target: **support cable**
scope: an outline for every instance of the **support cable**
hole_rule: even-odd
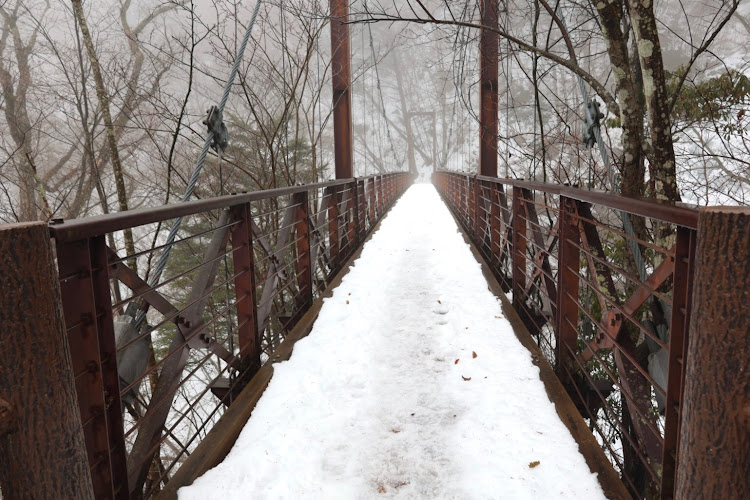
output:
[[[262,0],[258,0],[249,24],[230,73],[225,85],[222,98],[217,108],[220,117],[227,102],[245,50],[258,15]],[[213,146],[219,148],[219,144],[215,140],[215,134],[213,130],[209,129],[201,152],[181,202],[187,202],[192,197],[209,150]],[[165,244],[165,248],[152,275],[147,282],[151,289],[157,285],[166,266],[175,239],[183,218],[179,216],[172,225]],[[146,309],[140,309],[136,317],[136,329],[141,329],[146,317]]]

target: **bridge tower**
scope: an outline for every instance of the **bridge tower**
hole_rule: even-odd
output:
[[[350,42],[349,27],[347,23],[349,18],[349,5],[347,0],[330,0],[332,64],[333,110],[335,163],[336,179],[347,179],[353,177],[353,164],[351,102],[350,85],[351,87]]]

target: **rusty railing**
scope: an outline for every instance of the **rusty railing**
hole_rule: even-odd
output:
[[[50,224],[50,230],[55,242],[65,321],[94,491],[97,498],[148,497],[159,491],[309,307],[362,242],[371,229],[414,179],[411,175],[398,173],[242,194]],[[182,228],[171,248],[170,262],[158,284],[149,286],[146,271],[165,248],[163,227],[182,216]],[[138,243],[135,255],[124,256],[113,249],[122,246],[122,230],[131,227]],[[135,319],[139,310],[147,313],[140,325]]]
[[[558,374],[583,417],[587,419],[599,442],[635,498],[672,498],[677,464],[679,426],[691,300],[698,209],[571,187],[439,171],[432,180],[468,236],[472,239],[506,292],[511,293],[513,306]],[[624,218],[632,224],[634,237],[624,227]]]

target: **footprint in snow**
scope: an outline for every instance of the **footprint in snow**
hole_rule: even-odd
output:
[[[448,313],[449,312],[449,308],[445,305],[441,304],[437,305],[433,310],[433,312],[440,315],[444,315]]]

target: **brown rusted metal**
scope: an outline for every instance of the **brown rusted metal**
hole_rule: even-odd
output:
[[[523,188],[513,187],[512,212],[512,268],[513,290],[513,303],[517,310],[521,310],[525,300],[524,293],[526,281],[526,255],[527,251],[526,228],[526,205],[524,201]]]
[[[510,179],[502,179],[480,176],[479,179],[515,187],[520,187],[568,197],[581,201],[614,209],[625,211],[631,214],[655,219],[693,229],[697,228],[698,214],[697,207],[685,204],[647,198],[637,198],[606,191],[581,189],[581,188],[539,182]]]
[[[376,219],[376,198],[375,183],[374,179],[367,180],[367,185],[368,213],[369,219],[368,223],[371,228],[374,224],[374,222]]]
[[[50,224],[50,232],[57,242],[74,241],[138,226],[230,207],[247,203],[277,198],[305,191],[347,184],[351,179],[342,179],[323,183],[266,190],[249,193],[238,194],[157,207],[138,209],[78,219]]]
[[[332,269],[332,273],[335,273],[339,266],[341,260],[340,257],[339,220],[339,205],[340,193],[338,187],[334,187],[328,201],[328,231],[329,253]],[[382,180],[381,185],[382,188]]]
[[[296,258],[295,262],[298,290],[299,288],[299,295],[297,299],[297,310],[295,316],[301,315],[309,308],[313,301],[313,291],[312,284],[313,280],[312,271],[311,252],[309,224],[309,202],[307,192],[293,195],[292,203],[297,206],[295,218],[296,244]]]
[[[693,265],[695,261],[696,231],[685,228],[678,228],[676,236],[674,266],[673,295],[669,347],[664,425],[664,446],[662,460],[661,498],[665,500],[673,498],[677,466],[677,454],[679,446],[679,430],[680,416],[679,405],[682,400],[682,392],[684,385],[684,363],[688,342],[688,327],[692,304]]]
[[[493,269],[499,269],[501,264],[500,262],[501,250],[502,226],[503,226],[501,209],[498,190],[503,190],[502,186],[489,184],[490,202],[490,230],[491,252],[491,257],[489,261]],[[504,289],[505,287],[503,280],[499,280]]]
[[[499,72],[498,55],[498,34],[490,30],[480,29],[480,100],[479,123],[480,142],[479,165],[479,173],[485,176],[496,177],[498,160],[497,144],[498,126],[498,76]],[[480,14],[481,24],[490,28],[498,29],[498,0],[480,0]]]
[[[75,242],[57,242],[58,269],[61,277],[71,277],[60,282],[64,312],[76,381],[76,387],[91,471],[94,493],[97,497],[128,498],[128,486],[119,384],[116,362],[116,352],[110,300],[106,242],[103,235]]]
[[[580,254],[577,246],[580,240],[580,234],[577,218],[577,205],[575,200],[565,197],[560,197],[559,220],[558,266],[557,327],[557,351],[556,355],[557,367],[557,373],[564,385],[569,385],[574,383],[567,374],[576,372],[574,358],[577,348],[577,341],[578,307],[576,303],[579,287],[579,280],[577,274],[580,264]]]
[[[716,208],[701,209],[698,229],[692,306],[678,457],[676,498],[750,498],[750,334],[750,207]]]
[[[257,324],[257,310],[254,255],[252,232],[250,221],[251,215],[251,208],[249,203],[233,207],[230,218],[241,223],[232,227],[230,239],[233,251],[232,256],[235,276],[234,281],[235,296],[237,301],[236,309],[238,328],[239,354],[245,364],[253,364],[256,368],[249,371],[257,371],[261,364],[261,340]]]
[[[5,498],[56,498],[89,499],[94,497],[87,453],[76,393],[73,366],[60,303],[61,299],[47,227],[45,223],[24,223],[0,227],[0,306],[3,328],[0,338],[0,450],[0,487]]]
[[[347,179],[353,177],[352,146],[351,98],[350,91],[351,82],[349,20],[349,4],[347,0],[329,0],[330,8],[331,47],[332,54],[331,67],[333,94],[333,108],[335,167],[335,175],[337,179]]]

